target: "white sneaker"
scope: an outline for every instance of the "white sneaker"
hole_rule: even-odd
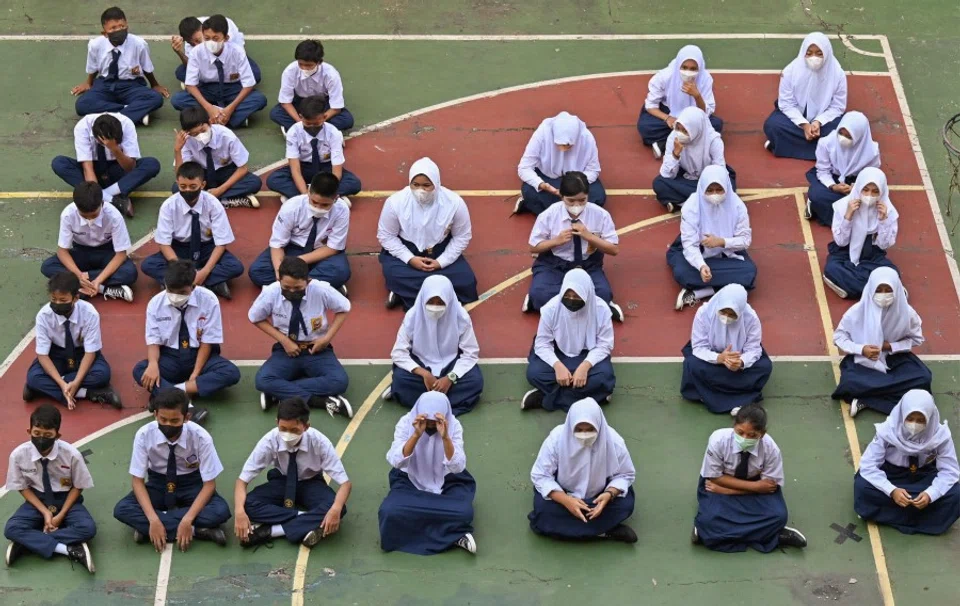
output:
[[[652,144],[651,148],[655,159],[658,160],[662,159],[663,155],[663,151],[662,151],[658,142]]]
[[[467,551],[472,554],[476,554],[477,547],[476,542],[472,534],[473,533],[467,533],[457,541],[457,546]]]
[[[612,319],[620,323],[624,323],[624,314],[622,309],[619,305],[612,301],[608,304],[612,314]]]
[[[282,195],[281,194],[279,198],[282,205],[283,204],[289,199],[286,196]]]
[[[245,128],[249,127],[249,118],[248,118],[243,121],[242,126]]]
[[[186,90],[185,87],[185,83],[183,82],[179,82],[181,90]]]
[[[239,198],[233,198],[221,200],[222,205],[226,208],[259,208],[260,204],[256,196],[251,195]]]
[[[150,120],[150,115],[148,114],[142,118],[141,122],[142,126],[146,127],[149,126]]]
[[[523,204],[524,200],[522,194],[516,199],[514,206],[512,214],[519,214],[523,208]]]
[[[668,213],[674,213],[675,209],[674,203],[670,202],[669,201],[666,205],[666,209]]]
[[[809,198],[807,198],[805,206],[804,217],[807,221],[812,219],[812,211],[811,202]]]
[[[349,297],[348,290],[347,286],[345,284],[340,286],[337,290],[345,297]]]
[[[695,305],[697,301],[695,293],[691,289],[682,288],[677,297],[675,305],[675,310],[682,311],[684,307]]]
[[[769,151],[771,148],[771,142],[768,140],[767,139],[764,143],[764,149]]]
[[[528,293],[525,297],[521,307],[521,313],[526,313],[531,312],[530,297]]]
[[[103,296],[105,300],[118,299],[128,302],[133,302],[134,298],[132,288],[126,285],[122,285],[120,286],[109,286],[104,288]]]
[[[381,399],[385,401],[389,401],[393,399],[392,384],[387,386],[385,390],[381,394]]]
[[[738,414],[741,409],[741,407],[734,407],[734,408],[730,410],[730,415],[734,417]]]
[[[326,410],[331,417],[337,414],[348,417],[348,419],[353,417],[353,410],[347,399],[342,396],[328,396],[326,402]]]
[[[400,301],[398,296],[394,292],[390,291],[388,294],[386,301],[386,306],[388,309],[392,309],[399,305]]]
[[[344,196],[339,196],[339,200],[340,200],[346,205],[348,209],[352,209],[352,202],[348,197]]]
[[[849,413],[851,418],[856,417],[858,413],[862,410],[866,408],[866,405],[862,403],[855,397],[850,403]]]
[[[822,279],[826,286],[832,290],[836,294],[841,298],[845,299],[848,297],[848,293],[833,282],[824,275]]]
[[[280,125],[280,130],[282,135],[285,137],[286,137],[287,132],[285,127],[281,126]]]

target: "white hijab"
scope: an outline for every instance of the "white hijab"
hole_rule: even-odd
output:
[[[701,92],[712,87],[713,78],[706,69],[703,54],[700,48],[694,45],[688,45],[681,48],[676,57],[664,70],[669,77],[666,86],[664,103],[670,109],[670,115],[677,116],[685,109],[689,107],[696,107],[696,102],[693,97],[681,91],[683,81],[679,73],[682,63],[689,59],[695,60],[699,68],[695,82],[697,87]]]
[[[407,474],[414,486],[420,490],[440,494],[444,483],[445,469],[443,464],[445,456],[443,442],[439,432],[431,436],[425,433],[419,439],[412,453],[406,469]],[[427,420],[435,420],[435,413],[442,413],[446,419],[448,433],[452,434],[454,424],[459,423],[453,415],[447,395],[434,391],[428,391],[420,396],[408,416],[411,421],[421,414],[426,414]],[[414,431],[411,425],[410,432]]]
[[[846,213],[848,204],[855,199],[860,198],[862,189],[871,183],[877,186],[880,191],[878,202],[883,202],[887,207],[888,216],[887,221],[896,221],[899,213],[889,200],[889,190],[886,177],[881,169],[873,167],[867,167],[860,172],[849,194],[833,204],[834,213],[842,216]],[[869,207],[862,206],[853,214],[849,250],[849,259],[856,267],[859,263],[864,243],[867,235],[877,233],[879,226],[879,214],[876,203]]]
[[[741,209],[746,213],[745,204],[734,191],[726,167],[712,165],[705,167],[699,179],[697,190],[682,207],[681,217],[684,222],[697,227],[698,233],[698,243],[707,234],[723,238],[730,238],[735,235]],[[726,193],[724,201],[717,206],[705,198],[707,188],[714,183],[721,185]],[[705,248],[703,252],[704,258],[712,258],[722,254],[728,257],[743,258],[731,249]]]
[[[876,425],[877,435],[890,445],[909,456],[915,456],[937,450],[945,443],[951,441],[951,434],[946,421],[941,424],[939,412],[931,394],[923,390],[914,389],[907,392],[893,409],[885,421]],[[911,412],[921,412],[926,420],[926,426],[923,432],[913,437],[909,437],[904,428],[904,423]]]
[[[753,309],[747,304],[747,292],[744,287],[738,284],[731,284],[719,289],[707,304],[705,313],[710,324],[709,337],[711,349],[718,352],[724,351],[728,346],[732,346],[733,351],[742,352],[747,339],[747,332],[744,319],[745,314],[753,313]],[[737,317],[736,321],[728,325],[721,322],[719,318],[719,312],[724,309],[731,309],[736,313]]]
[[[685,172],[695,178],[699,178],[705,168],[711,165],[711,147],[714,140],[721,138],[720,134],[715,131],[706,113],[695,105],[683,109],[677,117],[676,121],[683,125],[690,137],[690,141],[684,146],[681,152],[680,164]],[[671,144],[668,144],[668,149],[671,149]]]
[[[914,311],[907,301],[901,281],[896,271],[889,267],[880,267],[871,272],[867,285],[862,292],[860,301],[852,306],[844,315],[853,342],[869,345],[881,346],[884,341],[891,342],[899,341],[908,335]],[[881,283],[893,288],[894,300],[892,305],[884,309],[877,305],[873,297]],[[880,352],[879,360],[873,361],[855,352],[855,362],[883,373],[888,370],[886,363],[887,352]]]
[[[461,200],[457,194],[441,185],[439,168],[430,158],[424,157],[413,163],[409,171],[408,186],[393,195],[390,200],[395,205],[403,233],[412,237],[411,242],[421,251],[439,242],[443,239]],[[409,184],[417,175],[424,175],[433,183],[435,195],[434,201],[426,205],[419,203],[413,194]]]
[[[597,145],[595,139],[588,129],[585,123],[577,117],[565,111],[552,118],[546,118],[540,128],[544,128],[539,160],[539,168],[543,173],[552,178],[559,177],[570,171],[583,171],[587,166],[591,158],[597,154]],[[573,145],[572,149],[565,151],[558,149],[556,145]]]
[[[438,376],[446,366],[456,358],[459,353],[459,340],[462,329],[471,322],[468,314],[457,299],[453,285],[447,277],[438,274],[427,277],[424,281],[413,306],[406,314],[403,321],[403,328],[411,340],[413,353],[431,371],[434,376]],[[440,297],[446,305],[446,310],[439,320],[434,320],[426,313],[425,306],[432,297]]]
[[[821,32],[814,32],[804,38],[798,56],[782,71],[782,77],[788,79],[792,85],[794,97],[801,112],[811,121],[827,109],[839,85],[845,78],[842,68],[834,56],[829,38]],[[823,52],[824,62],[821,68],[815,72],[806,65],[805,57],[808,47],[815,44]]]
[[[836,130],[820,140],[818,144],[826,149],[831,164],[834,170],[838,171],[840,182],[845,182],[848,176],[857,174],[875,161],[879,162],[879,146],[877,142],[873,141],[869,121],[863,113],[856,111],[850,111],[843,116]],[[853,141],[852,147],[843,147],[839,142],[839,130],[844,127],[850,134]]]
[[[609,309],[604,301],[595,295],[594,284],[588,273],[582,269],[576,268],[565,274],[559,294],[548,301],[541,309],[541,318],[552,327],[556,346],[567,356],[578,356],[585,350],[593,349],[596,345],[601,313],[609,313]],[[572,290],[585,302],[585,306],[577,312],[571,312],[562,303],[562,297],[568,290]]]
[[[620,470],[618,442],[625,449],[622,438],[607,423],[601,408],[593,398],[587,398],[574,403],[568,411],[564,425],[557,428],[557,446],[558,458],[557,481],[566,492],[578,498],[593,498],[607,487],[607,481]],[[588,423],[598,431],[598,437],[592,446],[586,448],[574,436],[576,425],[582,422]]]

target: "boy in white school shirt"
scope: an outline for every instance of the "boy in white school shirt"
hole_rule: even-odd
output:
[[[326,120],[340,131],[346,131],[354,126],[354,118],[345,106],[342,80],[338,71],[328,63],[324,62],[324,49],[320,40],[304,40],[295,48],[295,61],[287,65],[281,76],[281,85],[277,105],[272,108],[269,118],[281,126],[281,132],[285,135],[287,130],[302,119],[298,116],[301,100],[316,95],[321,96],[325,101]]]
[[[181,20],[178,26],[178,35],[172,36],[171,41],[171,47],[181,62],[175,70],[175,78],[182,83],[186,80],[186,69],[191,51],[195,47],[203,44],[202,24],[210,17],[199,17],[189,16]],[[229,43],[236,44],[242,47],[246,51],[244,35],[232,19],[225,17],[228,25]],[[254,60],[248,55],[250,66],[257,83],[261,81],[261,70]]]

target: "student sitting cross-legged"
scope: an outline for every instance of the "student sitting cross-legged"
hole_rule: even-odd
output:
[[[172,388],[158,390],[150,397],[155,420],[141,427],[135,435],[129,470],[133,491],[118,502],[113,513],[117,520],[133,528],[134,543],[151,543],[158,552],[162,552],[167,542],[174,543],[185,552],[195,538],[214,542],[223,547],[227,541],[221,527],[231,516],[228,504],[216,491],[216,478],[223,468],[210,434],[198,424],[191,422],[188,411],[189,399],[183,390]]]
[[[940,423],[940,414],[930,393],[922,390],[912,390],[906,393],[884,422],[876,425],[876,436],[863,453],[854,483],[854,509],[863,519],[895,528],[905,534],[923,534],[938,535],[947,532],[960,517],[960,469],[951,433],[946,422]]]
[[[623,522],[631,516],[634,509],[635,495],[632,487],[636,474],[630,454],[622,437],[608,424],[600,407],[593,398],[585,398],[570,406],[564,423],[554,428],[543,442],[531,472],[531,479],[534,487],[533,510],[528,516],[531,528],[535,533],[554,538],[571,540],[604,539],[633,543],[638,540],[635,531]]]
[[[138,273],[135,265],[128,255],[131,244],[130,237],[123,216],[114,206],[103,202],[101,186],[94,182],[83,182],[74,187],[73,202],[61,212],[57,254],[45,260],[41,267],[41,273],[49,278],[66,270],[79,278],[81,283],[81,295],[91,298],[101,294],[106,300],[119,299],[129,302],[133,302],[133,291],[131,287],[136,281]]]
[[[61,413],[53,405],[42,405],[31,413],[28,433],[30,440],[15,448],[10,455],[5,488],[9,491],[19,491],[25,501],[7,521],[4,531],[5,537],[11,541],[6,550],[5,563],[9,567],[27,551],[48,559],[58,554],[81,564],[92,574],[96,571],[88,543],[95,535],[97,530],[95,521],[83,504],[82,492],[94,485],[83,456],[74,446],[60,439]]]
[[[423,555],[437,554],[457,546],[473,554],[477,548],[473,533],[473,502],[476,491],[476,481],[466,468],[462,426],[452,412],[448,398],[442,392],[430,391],[420,396],[409,413],[405,414],[396,424],[393,441],[386,458],[391,467],[388,478],[390,490],[378,511],[381,549]]]
[[[171,37],[171,47],[181,63],[175,68],[175,77],[182,84],[185,80],[189,57],[194,47],[203,46],[205,43],[201,24],[211,17],[198,17],[190,16],[182,19],[178,25],[178,35]],[[241,46],[246,51],[244,34],[239,29],[236,23],[229,17],[225,17],[228,27],[228,39],[229,43]],[[261,82],[261,71],[258,65],[248,54],[247,58],[256,83]]]
[[[347,513],[346,505],[352,486],[334,446],[328,438],[310,425],[310,408],[301,397],[283,399],[277,407],[277,426],[260,439],[244,465],[235,487],[235,532],[244,548],[266,543],[277,537],[284,537],[291,543],[312,547],[338,530],[343,516]],[[268,467],[267,482],[247,492],[249,483]],[[327,483],[325,473],[339,486],[336,493]]]
[[[280,90],[277,104],[270,112],[270,119],[279,124],[284,135],[293,125],[301,120],[300,104],[307,97],[318,96],[324,101],[325,120],[340,131],[346,131],[354,126],[354,118],[345,105],[342,79],[338,71],[329,63],[324,61],[324,49],[321,41],[308,39],[299,43],[295,50],[295,61],[287,65],[281,75]]]
[[[698,509],[691,538],[693,544],[702,544],[711,550],[725,552],[743,552],[749,547],[767,554],[780,546],[806,547],[806,538],[796,529],[786,526],[788,515],[782,489],[784,478],[781,451],[767,431],[767,412],[759,405],[749,405],[740,409],[734,418],[733,427],[717,430],[710,436],[704,457],[697,491]]]
[[[74,409],[80,399],[121,409],[122,405],[120,398],[110,385],[111,369],[102,353],[100,316],[92,304],[79,300],[80,282],[78,277],[68,272],[62,272],[49,279],[47,287],[50,302],[37,313],[35,324],[37,357],[28,370],[23,395],[23,401],[30,401],[42,395],[67,405],[68,409]]]

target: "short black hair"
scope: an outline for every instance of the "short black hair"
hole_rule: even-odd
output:
[[[305,61],[313,63],[321,63],[324,57],[324,49],[322,43],[318,40],[307,39],[298,44],[295,50],[295,59],[299,61]]]
[[[333,173],[325,172],[318,172],[313,178],[310,184],[310,193],[316,194],[325,198],[336,198],[337,193],[340,181]]]
[[[92,132],[95,137],[113,140],[119,143],[123,141],[123,132],[122,125],[119,119],[112,115],[105,113],[96,118],[92,126]]]
[[[206,109],[201,106],[197,105],[183,109],[180,113],[180,121],[181,127],[184,131],[188,131],[201,125],[209,123],[210,118]]]
[[[298,396],[285,399],[280,401],[277,410],[277,420],[295,420],[305,424],[309,422],[310,414],[310,409],[305,400]]]
[[[583,193],[589,193],[589,183],[588,179],[584,173],[577,171],[569,171],[564,173],[561,179],[559,190],[562,197],[568,197],[577,195]]]
[[[37,408],[31,413],[30,420],[30,428],[37,427],[43,429],[59,431],[61,426],[61,413],[53,404],[43,404]]]
[[[287,276],[299,280],[307,280],[309,275],[309,267],[306,261],[299,257],[295,256],[286,256],[281,262],[278,268],[278,273],[280,277]]]
[[[178,388],[172,387],[158,389],[155,393],[151,395],[150,402],[152,410],[156,411],[161,410],[178,410],[185,415],[187,414],[190,402],[186,393]]]
[[[76,185],[73,192],[73,200],[78,210],[85,213],[92,212],[100,208],[103,204],[103,195],[101,186],[95,182],[85,181]]]
[[[206,171],[202,165],[197,162],[189,161],[191,162],[184,162],[177,170],[176,176],[179,178],[184,178],[188,180],[198,179],[204,181],[206,177]]]
[[[114,6],[107,9],[102,13],[100,18],[102,26],[105,26],[107,22],[111,21],[120,20],[126,21],[126,17],[124,11],[118,7]]]
[[[216,33],[220,33],[226,35],[228,34],[229,28],[226,16],[219,14],[211,16],[202,23],[202,30],[205,31],[210,30]]]
[[[762,432],[766,432],[767,428],[767,414],[763,406],[752,404],[747,406],[742,407],[735,416],[734,425],[738,425],[744,423],[749,423],[756,430]]]
[[[167,288],[178,289],[184,288],[193,284],[196,277],[197,271],[192,261],[188,260],[179,259],[168,263],[164,273],[164,283]]]
[[[325,99],[321,96],[317,95],[313,95],[304,99],[299,105],[298,112],[304,119],[313,119],[319,116],[325,112],[327,107]]]
[[[78,277],[69,271],[63,271],[50,278],[47,284],[47,289],[48,293],[67,293],[74,297],[78,296],[80,289],[80,282]]]
[[[178,29],[179,34],[188,44],[190,39],[199,30],[201,30],[201,22],[196,16],[189,16],[191,17],[186,17],[179,22]]]

